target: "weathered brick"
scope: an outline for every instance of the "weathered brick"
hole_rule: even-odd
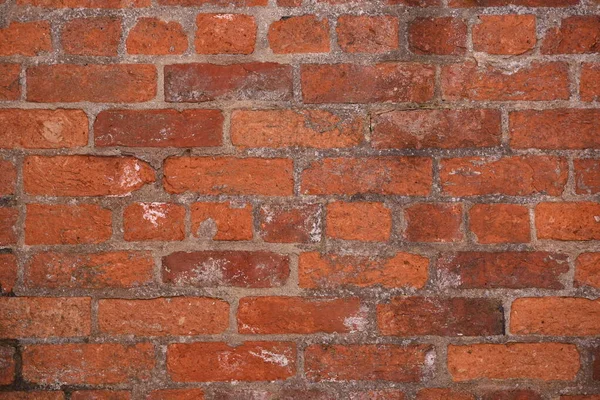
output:
[[[176,241],[185,239],[185,209],[183,205],[168,203],[151,202],[153,203],[134,203],[129,205],[124,211],[123,217],[124,231],[124,239],[128,241]]]
[[[34,255],[26,265],[25,270],[24,285],[31,288],[74,288],[91,289],[114,288],[131,288],[146,285],[153,281],[153,274],[154,262],[149,252],[124,252],[86,253],[68,253],[42,252]]]
[[[449,5],[452,7],[497,7],[515,5],[515,6],[538,7],[565,7],[579,4],[579,0],[450,0]]]
[[[405,209],[404,214],[406,222],[405,238],[409,241],[416,242],[452,242],[462,240],[463,234],[460,229],[462,218],[462,206],[458,204],[430,203],[419,203],[410,206]]]
[[[112,17],[99,17],[97,18],[81,18],[68,21],[63,27],[61,34],[62,47],[65,53],[76,55],[101,56],[117,56],[118,48],[122,31],[122,22],[120,18]]]
[[[204,393],[203,389],[163,389],[161,390],[156,390],[149,393],[147,400],[204,400]]]
[[[384,335],[407,336],[431,335],[442,336],[487,336],[503,334],[503,310],[501,302],[497,300],[480,298],[452,298],[448,299],[428,297],[396,297],[391,299],[390,303],[377,305],[377,317],[379,330]]]
[[[86,336],[91,333],[91,298],[53,298],[31,297],[0,297],[0,316],[3,322],[0,326],[0,338],[27,338],[36,337],[40,338],[57,337],[69,337]]]
[[[23,169],[25,191],[32,195],[69,196],[124,196],[141,188],[146,184],[154,182],[155,172],[147,163],[132,157],[112,157],[76,155],[72,156],[55,156],[51,157],[35,156],[26,157]]]
[[[577,257],[576,261],[575,278],[574,276],[575,286],[588,286],[600,288],[600,253],[582,253]]]
[[[392,257],[384,257],[380,256],[374,257],[330,254],[324,255],[314,252],[300,253],[299,262],[299,282],[301,287],[315,289],[313,288],[366,287],[379,285],[386,288],[398,288],[402,287],[421,288],[425,285],[428,278],[428,259],[422,256],[408,253],[398,253]]]
[[[196,53],[203,54],[249,54],[253,53],[255,47],[257,30],[257,25],[253,16],[237,14],[199,14],[196,19],[197,31],[196,30],[195,45]]]
[[[16,170],[15,166],[11,161],[0,159],[0,170],[2,173],[0,176],[0,196],[8,195],[12,195],[15,191],[16,181]]]
[[[519,55],[531,51],[534,47],[536,43],[536,19],[535,15],[520,15],[513,14],[509,15],[489,15],[479,16],[480,23],[473,27],[473,44],[474,50],[491,54],[496,54]]]
[[[301,66],[301,80],[304,103],[363,103],[386,102],[425,102],[432,99],[434,92],[434,67],[424,64],[390,62],[371,65],[345,64],[305,64]]]
[[[391,16],[365,16],[343,15],[338,18],[336,29],[338,43],[342,50],[349,53],[382,53],[390,51],[397,50],[399,46],[399,22],[397,17]]]
[[[588,16],[572,16],[562,19],[558,27],[551,28],[547,33],[541,47],[542,54],[571,54],[598,53],[600,49],[598,42],[600,39],[600,18],[596,15],[590,15]]]
[[[21,66],[17,64],[0,63],[0,101],[11,100],[18,100],[21,95],[20,78]]]
[[[204,287],[225,286],[259,288],[283,286],[289,274],[289,257],[262,251],[253,252],[241,251],[201,251],[199,252],[179,252],[173,253],[163,258],[162,278],[165,282],[179,286],[197,286]]]
[[[100,206],[92,204],[64,205],[28,204],[26,213],[25,226],[25,242],[29,245],[56,244],[87,244],[100,243],[110,239],[112,232],[112,215],[111,211]]]
[[[143,300],[101,299],[98,304],[98,325],[101,332],[114,335],[135,335],[148,336],[221,334],[229,325],[229,306],[227,302],[218,299],[191,297],[172,297]]]
[[[252,205],[244,203],[242,204],[237,204],[230,202],[223,203],[195,203],[191,205],[191,212],[192,234],[196,237],[203,239],[209,239],[223,241],[228,241],[251,240],[253,237],[253,226]]]
[[[497,243],[526,243],[530,241],[530,224],[529,211],[526,207],[516,204],[474,204],[469,211],[469,227],[471,231],[476,237],[477,242],[486,244]]]
[[[485,109],[476,109],[474,110],[397,110],[372,114],[371,123],[371,142],[372,146],[379,149],[432,148],[448,148],[493,147],[501,144],[501,127],[500,114],[497,110]]]
[[[271,148],[298,147],[331,148],[350,147],[358,145],[363,141],[363,119],[359,115],[312,109],[306,110],[237,110],[232,113],[231,128],[231,138],[233,145],[246,148],[265,147]]]
[[[596,159],[573,159],[574,166],[575,182],[575,192],[578,194],[596,194],[600,192],[600,160]]]
[[[440,388],[426,388],[418,391],[417,393],[416,400],[475,400],[475,398],[472,394],[452,389]]]
[[[59,391],[46,391],[30,390],[26,392],[24,391],[6,391],[0,392],[0,400],[64,400],[65,398],[64,393]]]
[[[242,7],[251,7],[266,6],[269,0],[159,0],[159,4],[163,5],[180,6],[187,6],[191,7],[196,6],[211,5],[225,7],[225,6]]]
[[[526,379],[546,381],[570,381],[575,379],[580,367],[580,356],[575,344],[553,343],[510,343],[508,344],[494,344],[448,345],[448,369],[454,381],[466,381],[480,379]]]
[[[314,381],[352,381],[356,380],[369,381],[418,382],[422,379],[426,354],[431,348],[425,345],[419,345],[405,346],[388,344],[374,345],[325,345],[315,344],[307,347],[305,351],[305,372],[308,379]]]
[[[246,334],[287,334],[291,333],[302,334],[323,332],[328,333],[346,333],[364,330],[367,322],[365,313],[360,308],[360,300],[356,298],[317,298],[277,297],[247,297],[240,300],[237,317],[238,325],[238,332]]]
[[[0,346],[0,385],[9,385],[14,382],[15,376],[16,366],[15,355],[15,351],[14,347],[6,346]]]
[[[255,195],[278,196],[291,195],[293,191],[293,163],[291,159],[238,158],[231,157],[171,157],[164,162],[164,187],[170,193],[182,193],[190,191],[205,194]]]
[[[0,148],[37,148],[44,149],[81,147],[87,145],[88,139],[88,120],[86,114],[80,110],[72,110],[60,109],[54,110],[32,109],[27,110],[21,109],[1,109],[0,114]]]
[[[17,259],[15,255],[10,253],[0,253],[0,295],[12,292],[15,285],[17,281]]]
[[[566,64],[557,62],[547,63],[533,62],[528,66],[521,66],[510,68],[502,68],[489,65],[478,65],[472,61],[462,64],[453,64],[442,67],[442,84],[443,100],[471,100],[514,101],[524,100],[531,101],[554,100],[564,100],[570,98],[568,68]]]
[[[563,285],[560,279],[560,275],[568,272],[568,256],[559,254],[544,252],[459,252],[445,254],[438,262],[439,283],[444,286],[466,289],[485,288],[508,288],[512,289],[531,288],[562,289]]]
[[[43,385],[78,384],[87,384],[92,385],[125,383],[130,381],[148,379],[155,363],[153,345],[149,343],[130,344],[126,345],[115,343],[91,344],[74,343],[72,344],[40,344],[24,346],[22,351],[23,367],[23,377],[26,381]]]
[[[482,396],[482,400],[543,400],[543,397],[538,393],[531,390],[507,390],[505,391],[497,391],[486,393]]]
[[[9,56],[13,55],[32,56],[40,55],[44,53],[48,53],[52,51],[52,47],[50,25],[48,21],[17,22],[13,21],[7,26],[0,29],[0,56]]]
[[[304,15],[302,16],[293,16],[281,19],[272,23],[269,28],[268,37],[270,46],[274,53],[278,54],[299,53],[315,53],[330,52],[329,24],[327,19],[323,19],[313,15]]]
[[[395,389],[384,389],[380,390],[375,390],[355,392],[351,392],[349,399],[352,400],[405,400],[406,396],[401,390]]]
[[[131,400],[131,393],[127,391],[115,390],[80,390],[72,392],[71,396],[71,400]]]
[[[19,213],[18,209],[14,208],[4,207],[0,207],[0,245],[9,245],[17,243],[17,230],[16,226]]]
[[[178,64],[165,66],[165,97],[167,102],[203,102],[217,100],[244,100],[281,101],[292,100],[292,71],[291,66],[282,64],[253,62],[253,63],[222,65],[208,64]]]
[[[491,158],[481,157],[454,158],[442,159],[440,163],[440,178],[443,192],[448,195],[455,196],[498,195],[524,196],[538,194],[558,196],[563,192],[568,176],[568,167],[566,159],[550,156],[509,156],[501,158],[495,157]]]
[[[104,9],[115,8],[119,9],[147,7],[151,5],[151,0],[17,0],[17,4],[27,6],[27,5],[45,8],[97,8]]]
[[[392,221],[391,210],[382,203],[364,202],[351,203],[343,202],[334,202],[327,205],[326,228],[326,235],[331,238],[346,240],[353,240],[369,242],[383,242],[390,239],[392,227]]]
[[[569,202],[563,203],[539,203],[535,209],[535,220],[538,239],[548,239],[568,241],[569,240],[575,241],[596,240],[600,239],[600,204],[593,202],[583,202],[579,203]]]
[[[318,204],[305,204],[287,203],[285,204],[264,204],[260,207],[258,216],[259,234],[265,242],[286,243],[309,243],[320,242],[322,235],[322,207]]]
[[[600,64],[594,63],[584,63],[581,68],[580,87],[579,89],[581,100],[586,101],[598,101],[600,98]]]
[[[448,17],[440,18],[421,18],[411,22],[409,28],[408,35],[409,47],[411,51],[417,54],[456,55],[463,55],[466,51],[467,27],[464,21],[456,18]]]
[[[167,352],[167,371],[172,380],[176,382],[246,381],[265,381],[284,380],[294,375],[296,371],[296,347],[294,343],[288,342],[246,342],[236,348],[220,342],[208,342],[206,343],[182,343],[169,345]],[[189,355],[196,355],[194,358]]]
[[[140,18],[129,33],[126,43],[127,52],[130,54],[153,55],[176,55],[184,53],[188,47],[188,41],[187,36],[181,25],[177,22],[173,21],[165,21],[159,18]]]
[[[301,194],[345,194],[349,195],[362,194],[411,195],[426,195],[430,193],[432,182],[432,159],[421,157],[372,157],[370,158],[327,158],[313,162],[302,172],[301,181]]]

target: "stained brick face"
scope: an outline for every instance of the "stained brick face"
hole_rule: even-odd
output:
[[[600,0],[0,0],[0,400],[599,400],[600,364],[600,60]]]

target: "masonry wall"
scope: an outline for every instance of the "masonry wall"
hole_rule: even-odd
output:
[[[600,400],[600,131],[600,2],[589,0],[0,0],[0,367],[0,400],[234,399],[581,400]]]

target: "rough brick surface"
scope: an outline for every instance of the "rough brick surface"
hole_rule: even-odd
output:
[[[600,400],[600,60],[600,0],[0,0],[0,400]]]

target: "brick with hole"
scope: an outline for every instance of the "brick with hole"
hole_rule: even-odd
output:
[[[191,223],[192,233],[195,237],[206,240],[229,241],[234,241],[251,240],[253,237],[253,224],[252,205],[246,203],[225,202],[221,203],[195,203],[191,205]]]
[[[464,235],[461,230],[462,216],[462,205],[458,204],[441,203],[437,204],[431,203],[418,203],[409,206],[404,210],[404,214],[406,226],[404,236],[408,241],[415,242],[454,242],[462,240]]]
[[[452,389],[442,388],[426,388],[418,391],[417,393],[416,400],[475,400],[475,396],[470,393]]]
[[[0,245],[11,245],[17,243],[17,230],[16,226],[19,214],[19,210],[15,208],[5,207],[0,207]]]
[[[533,288],[560,289],[564,287],[560,276],[569,271],[568,256],[564,254],[536,251],[531,252],[523,251],[502,252],[492,251],[464,251],[460,252],[443,254],[438,261],[437,266],[438,284],[444,287],[467,289],[497,288],[520,289]]]
[[[151,372],[155,365],[154,346],[150,343],[143,342],[134,344],[106,343],[33,344],[24,346],[22,350],[22,370],[23,378],[29,382],[44,385],[55,385],[59,384],[80,385],[124,384],[133,381],[150,379]]]
[[[152,203],[143,202],[145,203],[131,203],[124,211],[123,217],[124,231],[124,237],[126,241],[179,241],[185,239],[185,209],[183,205],[170,203],[150,202]]]
[[[300,253],[299,262],[299,283],[301,287],[311,289],[344,288],[358,287],[363,288],[371,287],[398,288],[423,288],[427,281],[429,260],[425,257],[415,254],[399,252],[392,256],[387,257],[382,255],[372,256],[347,255],[339,254],[322,254],[315,252]]]
[[[274,204],[264,204],[260,206],[258,214],[258,220],[259,234],[265,242],[280,243],[315,243],[320,241],[322,236],[322,221],[323,209],[321,205],[317,204],[302,204],[294,203]]]
[[[444,17],[440,18],[420,18],[411,22],[408,29],[408,35],[409,47],[412,52],[418,54],[431,55],[461,55],[466,52],[467,26],[463,20],[451,17]]]
[[[249,15],[235,14],[199,14],[196,19],[196,23],[197,27],[195,39],[195,49],[197,54],[249,54],[253,53],[255,47],[257,31],[257,25],[254,17]]]
[[[268,39],[270,47],[275,54],[304,53],[317,53],[330,52],[329,24],[327,19],[321,18],[314,15],[303,15],[286,17],[272,23],[269,28]]]
[[[448,299],[429,297],[393,297],[389,303],[377,305],[377,318],[379,330],[383,335],[404,336],[422,336],[426,335],[441,336],[485,336],[502,335],[504,322],[502,304],[500,300],[480,298],[463,298],[457,297]]]
[[[368,322],[366,312],[361,306],[360,300],[356,298],[309,298],[272,296],[274,297],[245,297],[240,300],[237,317],[238,325],[238,332],[245,334],[297,334],[320,333],[348,333],[364,331]]]
[[[586,252],[579,255],[576,260],[575,267],[574,285],[577,287],[586,287],[584,286],[600,288],[600,253],[591,253]]]
[[[312,162],[301,174],[301,193],[315,195],[338,194],[348,195],[365,194],[400,195],[426,195],[430,193],[432,184],[432,160],[424,157],[356,157],[354,158],[326,158]]]
[[[293,110],[236,110],[232,113],[231,128],[230,134],[233,145],[245,148],[275,148],[298,147],[324,148],[342,148],[358,146],[363,140],[363,130],[364,120],[360,114],[355,113],[333,112],[315,109],[295,109]]]
[[[165,389],[155,390],[149,393],[147,400],[204,400],[204,390],[199,388],[195,388],[191,389]]]
[[[386,16],[365,16],[343,15],[338,18],[336,29],[338,43],[342,50],[349,53],[383,53],[399,49],[399,21],[397,17],[385,15]]]
[[[62,29],[61,36],[61,41],[64,53],[75,55],[96,56],[117,56],[117,53],[121,38],[122,30],[122,19],[114,17],[99,17],[95,18],[80,18],[67,21]]]
[[[217,286],[234,287],[259,288],[278,287],[284,285],[289,275],[289,257],[265,251],[199,251],[197,252],[176,252],[164,257],[162,261],[162,278],[165,283],[178,286],[217,287]]]
[[[327,205],[326,210],[326,236],[333,239],[350,240],[368,242],[385,242],[389,240],[392,232],[392,215],[391,210],[382,203],[368,202],[332,202]]]
[[[162,110],[107,110],[99,113],[94,123],[94,140],[96,146],[105,147],[119,146],[128,147],[216,147],[222,145],[222,135],[224,118],[220,110],[181,110],[164,109]]]
[[[222,342],[198,342],[194,343],[179,343],[167,345],[167,371],[171,379],[175,382],[207,382],[230,381],[272,381],[285,380],[296,374],[296,345],[292,342],[247,342],[235,347]]]
[[[511,14],[507,15],[491,15],[479,16],[479,23],[473,26],[473,46],[475,51],[484,52],[489,54],[508,55],[519,55],[532,51],[536,43],[536,19],[535,15],[522,15]]]
[[[17,275],[18,271],[17,258],[14,254],[10,253],[0,253],[0,295],[4,294],[8,294],[12,292],[17,282]]]
[[[21,64],[5,63],[0,63],[0,101],[17,100],[20,98],[21,94],[20,78],[21,68]]]
[[[55,297],[0,297],[0,313],[3,323],[0,327],[0,338],[6,339],[27,338],[81,337],[91,335],[91,299],[74,297],[67,298]]]
[[[12,21],[6,26],[0,27],[0,56],[12,56],[16,55],[27,56],[36,56],[51,52],[53,48],[51,39],[50,24],[48,21],[40,21],[22,22]]]
[[[378,381],[401,382],[419,382],[423,377],[427,353],[432,350],[430,346],[424,345],[412,345],[406,346],[390,344],[332,345],[313,344],[308,346],[305,351],[305,371],[307,378],[311,381]]]
[[[566,202],[562,203],[539,203],[535,208],[535,221],[538,239],[544,239],[566,241],[581,241],[596,240],[600,239],[600,204],[593,202]]]
[[[15,378],[16,365],[15,358],[15,348],[10,346],[0,346],[0,385],[9,385],[13,383]]]
[[[188,49],[188,40],[187,35],[180,23],[175,21],[166,21],[159,18],[140,18],[134,27],[130,31],[126,41],[126,46],[128,54],[149,55],[177,55],[182,54]]]
[[[576,345],[564,343],[510,343],[506,344],[448,345],[448,369],[453,380],[458,382],[489,379],[490,380],[511,380],[516,379],[540,381],[573,381],[580,368],[580,355]]]
[[[477,242],[484,244],[505,243],[528,243],[530,240],[530,220],[528,208],[517,204],[474,204],[469,211],[469,228],[476,238]]]
[[[598,42],[600,38],[600,18],[596,15],[572,16],[563,19],[559,22],[558,26],[550,28],[547,32],[541,46],[541,50],[542,54],[575,54],[598,53],[600,49]]]
[[[71,400],[131,400],[131,394],[129,391],[121,390],[80,390],[72,392],[71,396]]]

